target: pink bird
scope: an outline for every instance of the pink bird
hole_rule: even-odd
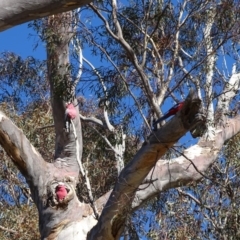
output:
[[[67,191],[64,185],[58,185],[55,190],[55,191],[58,201],[61,200],[62,200],[66,197],[67,193]]]
[[[77,116],[77,112],[73,104],[74,103],[68,103],[66,104],[65,117],[65,127],[67,132],[71,131],[70,130],[70,128],[71,120],[72,120]]]
[[[68,117],[69,119],[73,119],[77,116],[77,112],[73,104],[74,103],[67,103],[66,106],[65,116],[66,118]]]

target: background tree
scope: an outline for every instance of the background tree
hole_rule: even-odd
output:
[[[133,213],[144,204],[145,219],[153,213],[161,225],[153,221],[146,234],[151,238],[216,237],[220,234],[226,237],[234,232],[238,225],[237,198],[236,190],[237,162],[229,158],[228,150],[234,145],[223,146],[226,141],[233,138],[240,130],[238,111],[239,68],[238,63],[238,38],[239,4],[235,1],[222,2],[206,1],[182,1],[178,3],[167,1],[136,1],[123,5],[113,0],[89,5],[84,9],[53,16],[33,23],[42,40],[46,42],[48,56],[47,61],[47,78],[50,89],[50,98],[38,97],[40,87],[34,88],[30,82],[41,72],[17,78],[17,83],[31,90],[31,104],[20,105],[20,95],[16,95],[14,91],[7,95],[15,104],[19,104],[16,114],[21,116],[24,123],[29,118],[28,109],[35,109],[39,101],[48,114],[52,111],[55,131],[55,151],[53,159],[47,151],[42,151],[48,140],[52,147],[51,135],[43,142],[37,139],[35,146],[41,154],[37,153],[19,129],[5,115],[1,115],[0,128],[0,141],[3,148],[24,176],[31,190],[33,200],[38,208],[41,237],[55,239],[96,239],[100,237],[107,239],[117,239],[124,233],[126,238],[136,238],[140,233],[141,225],[137,224],[138,212]],[[161,117],[167,106],[186,100],[182,110],[169,121],[156,129],[152,130],[152,120]],[[83,124],[84,147],[82,141],[82,131],[79,117],[72,120],[70,133],[65,131],[64,115],[67,101],[75,105]],[[199,137],[193,144],[173,145],[190,130],[193,137]],[[97,64],[85,58],[85,49],[91,49],[94,56],[100,58],[101,64]],[[26,135],[30,138],[35,136],[44,137],[44,131],[31,133],[32,123],[27,123]],[[14,76],[18,76],[19,66],[25,66],[12,54],[13,69],[17,69]],[[2,67],[2,79],[12,84],[11,75],[4,73],[6,67]],[[58,188],[63,185],[67,193],[64,199],[59,199]],[[41,123],[48,126],[52,119],[46,118]],[[225,155],[216,163],[217,158],[222,150]],[[196,223],[200,232],[192,232],[190,227],[196,227]],[[197,94],[188,95],[191,86]],[[206,186],[211,190],[209,195],[201,193],[206,191]],[[191,207],[193,211],[187,212],[182,207]],[[77,181],[79,198],[78,200],[75,190]],[[200,185],[190,188],[192,184],[200,181]],[[3,89],[7,94],[9,89],[3,85]],[[9,66],[4,60],[1,66]],[[48,108],[51,99],[52,110]],[[36,80],[42,84],[47,82]],[[230,214],[225,213],[231,208]]]

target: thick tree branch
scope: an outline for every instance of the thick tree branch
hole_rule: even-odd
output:
[[[184,186],[190,183],[198,181],[203,178],[205,172],[209,167],[217,159],[219,152],[222,148],[225,142],[240,132],[240,116],[238,116],[233,119],[227,120],[224,126],[217,128],[214,141],[209,141],[202,139],[195,145],[185,150],[182,156],[172,160],[158,160],[156,164],[149,173],[147,177],[143,180],[144,184],[141,184],[136,192],[132,206],[132,210],[135,210],[141,206],[145,202],[153,197],[158,195],[161,192],[171,188]],[[99,211],[101,211],[102,206],[104,206],[112,191],[110,191],[96,201]],[[121,204],[124,198],[123,197],[118,202],[116,198],[115,203]],[[128,174],[134,174],[132,171]],[[127,179],[125,183],[125,187],[127,184]],[[131,199],[126,198],[126,201]],[[111,208],[112,206],[106,205]],[[116,192],[116,189],[112,190]],[[88,239],[94,239],[93,237]],[[129,194],[128,190],[127,194]]]
[[[2,31],[22,23],[48,16],[50,15],[68,11],[75,9],[83,5],[92,2],[89,0],[33,0],[17,0],[19,1],[13,0],[0,0],[0,14],[1,18],[0,21],[0,31]]]
[[[105,94],[106,102],[103,107],[104,116],[105,124],[109,131],[113,132],[115,130],[114,126],[110,123],[109,118],[109,116],[106,105],[110,104],[109,103],[108,99],[109,95],[109,94],[106,87],[103,79],[101,75],[97,70],[87,59],[83,58],[83,59],[91,68],[97,76],[102,87],[104,94]]]
[[[0,143],[1,145],[18,168],[26,178],[27,180],[31,180],[35,177],[39,176],[42,170],[44,169],[45,163],[41,156],[31,144],[21,130],[15,125],[13,123],[10,119],[1,112],[0,113]],[[36,168],[31,167],[34,165]]]
[[[122,171],[107,203],[104,208],[97,225],[92,229],[87,239],[96,239],[101,236],[104,239],[115,239],[120,237],[127,213],[130,209],[131,203],[139,186],[153,167],[154,167],[158,159],[165,154],[168,149],[181,137],[189,130],[196,126],[196,121],[195,116],[198,112],[200,108],[199,100],[190,95],[190,96],[185,102],[183,109],[170,121],[162,128],[152,134],[149,138],[148,142],[144,144],[140,150],[137,153],[133,159]]]
[[[212,42],[211,31],[213,27],[214,23],[214,16],[216,11],[216,7],[212,7],[208,12],[207,10],[207,16],[208,20],[205,27],[203,31],[205,42],[205,50],[207,55],[208,55],[207,59],[206,64],[208,67],[206,76],[205,93],[207,97],[207,123],[208,125],[206,135],[209,139],[210,140],[214,138],[214,132],[215,130],[213,126],[214,122],[214,107],[212,99],[213,99],[213,82],[214,70],[215,62],[217,57],[215,52],[214,51],[213,43]]]
[[[82,120],[87,122],[91,122],[100,126],[105,127],[103,128],[108,129],[106,125],[102,122],[103,121],[99,119],[92,116],[90,117],[86,117],[80,114],[79,115],[81,119]]]
[[[146,178],[148,182],[152,179],[158,179],[157,181],[153,181],[148,187],[147,189],[143,190],[137,192],[133,204],[133,208],[137,208],[144,202],[154,196],[167,189],[186,185],[189,183],[198,181],[203,178],[205,171],[216,161],[217,157],[225,142],[231,138],[235,135],[240,132],[240,116],[238,116],[233,119],[230,119],[225,122],[224,126],[217,128],[215,137],[213,141],[209,141],[202,139],[199,140],[199,143],[189,148],[184,151],[182,156],[171,160],[162,160],[160,159],[157,163],[153,172],[151,171]],[[140,185],[142,190],[147,184]]]

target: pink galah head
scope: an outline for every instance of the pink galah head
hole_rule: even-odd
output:
[[[63,185],[58,185],[55,190],[56,195],[58,200],[63,200],[67,195],[67,190],[65,186]]]
[[[67,103],[66,106],[66,112],[65,112],[67,117],[71,118],[69,119],[73,119],[77,116],[77,112],[73,104],[71,103]]]

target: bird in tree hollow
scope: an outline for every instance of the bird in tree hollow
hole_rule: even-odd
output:
[[[77,112],[73,104],[74,103],[68,103],[66,104],[65,117],[65,127],[67,132],[69,132],[70,128],[71,121],[77,116]]]
[[[153,124],[153,125],[155,128],[157,124],[162,121],[166,119],[171,116],[175,115],[177,112],[181,110],[184,104],[184,100],[183,102],[180,102],[175,105],[170,109],[167,112],[164,116],[160,118],[156,121]]]
[[[62,201],[67,195],[68,193],[66,187],[65,188],[64,184],[59,184],[56,188],[55,192],[57,197],[57,198],[58,201]]]

